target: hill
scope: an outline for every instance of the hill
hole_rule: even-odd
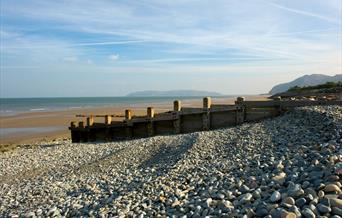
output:
[[[282,98],[299,97],[320,96],[331,96],[329,97],[334,96],[333,98],[340,98],[342,94],[342,82],[326,82],[328,83],[312,86],[308,86],[300,87],[296,86],[292,87],[285,92],[278,93],[274,95],[273,95],[269,98],[276,98],[280,96]]]
[[[131,97],[145,97],[170,96],[202,96],[200,97],[207,96],[218,96],[222,95],[222,94],[215,92],[204,91],[192,90],[177,90],[163,91],[148,90],[144,91],[139,91],[130,93],[126,96]]]
[[[273,95],[279,93],[284,92],[291,88],[296,86],[300,87],[309,86],[313,86],[326,83],[327,82],[341,82],[342,80],[342,74],[338,74],[334,76],[330,76],[321,74],[313,74],[311,75],[306,75],[298,78],[290,82],[281,84],[275,86],[270,90],[269,94]]]

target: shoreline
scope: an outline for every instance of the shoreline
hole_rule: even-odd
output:
[[[162,102],[142,103],[130,104],[119,106],[103,106],[87,108],[76,108],[64,110],[52,111],[38,111],[22,113],[16,115],[6,116],[0,116],[0,131],[4,131],[0,135],[0,145],[8,145],[28,143],[40,141],[49,141],[60,138],[66,139],[70,139],[70,133],[68,129],[71,121],[77,121],[82,119],[74,117],[78,114],[124,114],[125,109],[130,108],[133,112],[134,115],[142,115],[146,114],[146,108],[149,106],[154,106],[156,113],[166,112],[167,111],[172,110],[172,102],[160,101]],[[182,107],[202,107],[202,98],[182,100]],[[214,104],[234,104],[235,98],[233,97],[230,98],[214,97],[212,99]],[[261,95],[256,95],[254,96],[246,96],[246,99],[251,100],[267,100],[267,96]],[[113,120],[122,120],[122,118],[113,118]],[[5,131],[9,132],[13,130],[11,134],[6,134]],[[95,120],[101,120],[104,118],[97,118]],[[19,131],[16,134],[14,131],[15,129]],[[45,130],[38,131],[40,128]]]

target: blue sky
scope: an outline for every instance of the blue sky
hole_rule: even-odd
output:
[[[132,91],[147,90],[195,89],[221,92],[225,94],[254,94],[267,92],[275,84],[288,81],[305,74],[319,73],[334,75],[342,72],[342,5],[341,0],[205,0],[175,0],[171,1],[157,0],[122,1],[96,0],[61,0],[57,1],[39,0],[1,0],[1,7],[1,80],[0,97],[98,96],[117,96],[124,95]]]

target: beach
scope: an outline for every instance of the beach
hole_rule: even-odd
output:
[[[97,143],[71,143],[69,139],[32,143],[22,146],[12,151],[0,154],[0,216],[7,217],[233,217],[340,217],[342,212],[342,137],[342,106],[312,106],[293,109],[281,116],[254,123],[246,123],[235,127],[177,135],[161,136],[117,142]]]
[[[133,103],[125,105],[115,106],[97,106],[81,108],[66,109],[50,111],[33,111],[25,112],[13,115],[0,116],[0,144],[18,144],[35,142],[41,140],[51,140],[59,138],[70,139],[70,134],[68,129],[71,121],[79,121],[83,119],[79,118],[75,116],[81,114],[86,115],[95,114],[100,115],[111,114],[124,115],[125,109],[131,109],[134,115],[142,115],[146,114],[146,108],[150,106],[154,107],[157,113],[173,110],[173,103],[171,99],[167,101],[163,100],[151,102],[146,101],[146,102]],[[202,98],[198,97],[198,98],[188,99],[182,100],[182,106],[187,107],[202,107]],[[213,104],[234,104],[235,98],[233,97],[220,97],[218,98],[213,98]],[[255,100],[267,100],[267,96],[263,96],[246,96],[246,99]],[[103,118],[96,118],[95,121],[103,122]],[[124,118],[115,118],[112,120],[121,120]]]

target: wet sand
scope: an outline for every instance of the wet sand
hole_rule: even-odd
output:
[[[132,110],[134,115],[142,115],[146,114],[146,108],[149,106],[153,106],[158,114],[160,112],[170,111],[173,107],[172,102],[163,102],[159,103],[155,103],[151,104],[147,103],[143,104],[131,105],[116,107],[99,107],[58,111],[38,112],[32,112],[9,116],[0,116],[0,140],[0,144],[21,144],[45,140],[52,140],[58,138],[63,138],[67,139],[71,137],[68,128],[71,121],[81,121],[83,118],[76,118],[77,113],[86,115],[95,114],[100,115],[111,114],[122,115],[124,114],[124,110],[128,108]],[[182,101],[182,107],[202,107],[202,99],[196,100],[186,100]],[[213,98],[213,104],[234,104],[235,99],[223,98]],[[268,96],[247,96],[246,100],[266,100]],[[103,118],[96,118],[95,121],[103,122]],[[113,120],[121,120],[124,118],[116,118]]]

